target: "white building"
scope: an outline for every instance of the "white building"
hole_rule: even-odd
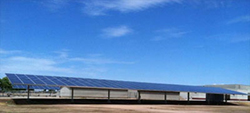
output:
[[[250,86],[245,85],[241,85],[233,84],[231,85],[207,85],[205,86],[212,87],[218,87],[226,89],[235,91],[240,92],[247,94],[249,95],[231,95],[227,96],[227,99],[230,100],[242,101],[246,101],[250,99]],[[190,100],[204,100],[205,102],[206,98],[206,94],[204,93],[200,93],[190,92]],[[181,98],[186,99],[187,99],[187,93],[185,92],[181,92],[180,94]]]
[[[235,84],[232,84],[228,85],[208,85],[206,86],[213,87],[218,87],[231,90],[244,93],[249,95],[230,95],[228,98],[231,100],[235,100],[246,101],[250,99],[249,97],[250,95],[250,85],[243,85]]]
[[[93,98],[102,98],[104,99],[108,98],[108,90],[106,89],[74,89],[74,98],[82,99]],[[119,90],[115,89],[117,90],[110,90],[110,98],[113,99],[138,99],[139,92],[136,90]],[[141,99],[150,100],[164,100],[165,98],[165,92],[147,91],[140,91]],[[70,98],[71,96],[71,88],[63,87],[62,87],[59,94],[61,95],[58,95],[62,98]],[[169,100],[180,100],[180,93],[178,92],[166,92],[167,96],[166,99]]]

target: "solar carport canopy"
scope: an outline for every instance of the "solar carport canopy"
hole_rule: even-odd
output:
[[[195,86],[181,85],[166,84],[154,83],[134,82],[126,81],[109,80],[99,79],[79,78],[73,77],[69,77],[49,76],[36,75],[20,74],[16,74],[6,73],[6,75],[10,81],[13,85],[21,85],[42,86],[50,86],[63,87],[63,86],[75,88],[77,87],[82,88],[100,88],[111,89],[131,89],[135,90],[156,91],[163,91],[184,92],[198,92],[202,93],[221,94],[233,94],[244,95],[246,94],[242,93],[225,89],[212,87]]]
[[[60,89],[59,85],[58,87],[54,86],[50,86],[40,85],[39,86],[35,85],[31,85],[30,88],[31,89],[42,89],[55,90],[60,90]],[[15,89],[27,89],[27,85],[12,85],[12,88]]]

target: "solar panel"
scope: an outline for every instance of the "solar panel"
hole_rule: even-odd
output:
[[[42,89],[55,90],[59,90],[60,88],[61,87],[51,86],[30,86],[30,89]],[[13,85],[12,88],[15,89],[27,89],[27,85]]]
[[[43,86],[47,88],[50,86],[54,86],[59,87],[59,86],[74,87],[78,87],[99,88],[106,88],[127,89],[141,90],[156,91],[165,91],[186,92],[199,92],[204,93],[223,94],[237,94],[244,95],[244,93],[242,93],[225,89],[221,88],[209,87],[197,86],[179,85],[167,84],[153,83],[137,82],[123,81],[109,80],[95,79],[83,78],[69,77],[49,76],[36,75],[18,74],[12,74],[6,73],[7,76],[12,84],[17,85],[31,85],[32,88],[40,88]],[[17,86],[20,87],[24,87],[22,86]]]

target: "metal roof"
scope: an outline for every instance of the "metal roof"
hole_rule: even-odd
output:
[[[221,88],[211,87],[198,86],[180,85],[169,84],[151,83],[140,82],[122,81],[113,80],[95,79],[83,78],[69,77],[49,76],[38,75],[22,74],[16,74],[6,73],[6,75],[9,79],[12,84],[15,85],[22,85],[43,86],[53,86],[60,87],[64,86],[68,87],[89,88],[95,88],[116,89],[132,89],[136,90],[153,91],[163,91],[184,92],[198,92],[202,93],[221,94],[233,94],[246,95],[246,94],[234,91]]]

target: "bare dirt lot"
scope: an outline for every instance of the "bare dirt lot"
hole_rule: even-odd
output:
[[[250,102],[239,102],[235,103],[238,105],[121,105],[109,104],[111,105],[105,104],[75,104],[53,105],[15,105],[12,100],[7,99],[3,99],[5,100],[0,100],[0,112],[3,113],[7,112],[22,113],[104,113],[136,113],[158,113],[156,112],[163,113],[250,113]]]

